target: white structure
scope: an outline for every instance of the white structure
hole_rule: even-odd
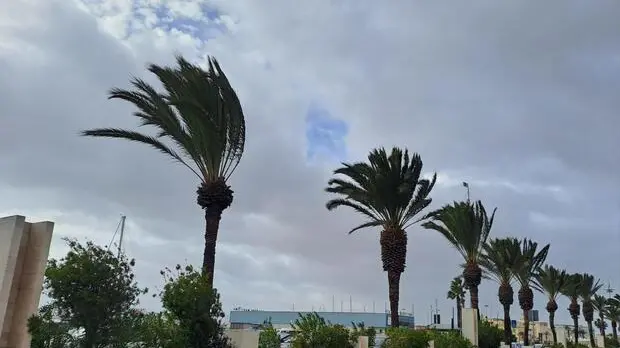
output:
[[[478,346],[478,310],[471,308],[464,308],[462,312],[462,333],[465,338],[469,339],[474,346]]]
[[[0,329],[0,347],[21,348],[28,348],[30,344],[30,337],[27,331],[27,319],[37,312],[42,288],[43,279],[49,251],[54,224],[50,222],[27,223],[24,216],[12,216],[0,218]]]

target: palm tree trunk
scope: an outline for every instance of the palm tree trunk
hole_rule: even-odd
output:
[[[549,323],[550,329],[552,333],[553,341],[554,344],[557,344],[557,336],[554,319],[555,317],[555,311],[549,311]]]
[[[618,340],[617,327],[617,321],[611,321],[612,332],[612,336],[615,342],[619,341]]]
[[[529,316],[529,310],[523,310],[524,322],[524,346],[529,346],[529,323],[530,325]]]
[[[590,347],[597,347],[596,342],[594,336],[594,330],[593,325],[591,320],[588,320],[587,323],[589,335],[590,343],[591,344]]]
[[[457,306],[457,328],[461,329],[462,327],[462,302],[460,298],[458,296],[456,300]]]
[[[510,305],[503,305],[504,317],[504,343],[509,346],[512,340],[512,330],[510,314]]]
[[[478,286],[473,286],[469,289],[470,295],[470,300],[472,309],[476,309],[477,311],[478,321],[480,321],[479,303]]]
[[[203,274],[207,274],[208,283],[211,288],[213,287],[213,283],[215,266],[215,262],[216,246],[222,212],[215,209],[206,208],[205,212],[206,228],[204,238],[205,238],[203,260],[202,270]]]
[[[579,333],[578,316],[577,318],[573,318],[574,339],[574,343],[577,344],[579,341]]]
[[[391,327],[399,327],[399,297],[400,289],[399,289],[401,273],[400,272],[388,271],[389,298],[390,303],[390,307]]]

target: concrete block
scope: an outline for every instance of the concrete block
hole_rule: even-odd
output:
[[[471,308],[464,308],[462,312],[462,333],[465,338],[469,339],[474,346],[478,346],[478,310]]]
[[[2,328],[0,336],[0,347],[25,348],[30,347],[30,338],[27,331],[27,319],[37,312],[42,288],[44,274],[50,247],[54,224],[50,222],[27,223],[24,216],[11,216],[0,219],[0,327]]]
[[[226,334],[238,348],[257,348],[258,346],[260,333],[258,331],[254,331],[235,329],[226,330]]]

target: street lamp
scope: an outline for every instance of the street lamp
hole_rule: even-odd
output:
[[[462,184],[464,188],[465,187],[467,191],[467,202],[470,202],[470,188],[468,183],[464,181]]]

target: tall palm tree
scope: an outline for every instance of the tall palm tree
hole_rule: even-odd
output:
[[[601,335],[605,337],[606,324],[605,317],[605,313],[608,302],[608,299],[604,296],[597,294],[592,298],[592,303],[594,310],[598,312],[599,316],[597,321],[595,323]]]
[[[446,205],[439,209],[428,214],[427,217],[432,219],[421,224],[427,229],[435,230],[445,237],[448,241],[461,255],[465,261],[463,276],[465,286],[470,293],[471,306],[479,312],[479,307],[478,286],[480,285],[482,277],[482,270],[479,264],[483,250],[491,230],[495,214],[497,208],[495,208],[489,217],[481,201],[473,203],[468,202],[455,202],[450,205]]]
[[[456,300],[457,316],[457,326],[459,329],[462,328],[462,309],[464,305],[465,300],[465,296],[466,292],[461,275],[453,279],[450,285],[449,292],[448,290],[447,297],[449,299]]]
[[[416,216],[430,204],[432,200],[429,195],[436,181],[436,173],[430,180],[421,178],[423,163],[420,156],[414,153],[410,158],[408,151],[394,147],[388,156],[384,148],[372,150],[368,156],[368,163],[363,162],[350,164],[344,163],[342,167],[334,171],[334,175],[342,175],[349,179],[331,178],[325,191],[342,196],[327,202],[326,206],[329,211],[342,206],[349,207],[366,217],[368,221],[350,230],[349,234],[366,227],[381,227],[380,241],[383,270],[387,272],[391,315],[391,326],[399,327],[398,307],[400,291],[399,287],[401,275],[404,271],[406,262],[407,242],[406,228],[420,221]]]
[[[606,318],[610,321],[612,330],[612,336],[615,342],[618,342],[618,333],[617,331],[618,321],[620,321],[620,295],[616,295],[613,297],[608,299],[608,301],[605,312]]]
[[[512,340],[512,330],[510,314],[510,307],[514,301],[514,292],[511,283],[515,275],[515,270],[519,268],[520,256],[520,242],[515,238],[502,238],[500,239],[492,239],[483,247],[484,253],[480,263],[484,271],[484,277],[494,280],[499,284],[498,293],[499,302],[502,304],[504,313],[504,342],[509,345]]]
[[[578,301],[580,294],[580,289],[582,285],[583,279],[582,275],[578,273],[574,273],[569,275],[567,283],[562,294],[570,299],[570,304],[568,308],[570,315],[573,320],[573,328],[574,342],[578,344],[579,334],[579,320],[580,306]]]
[[[594,307],[592,301],[592,297],[602,288],[603,284],[597,279],[593,275],[587,274],[582,274],[582,281],[581,285],[579,289],[579,294],[582,301],[582,312],[584,319],[587,323],[589,336],[591,347],[596,347],[596,342],[594,336],[594,330],[593,326],[594,316]]]
[[[534,301],[534,295],[531,287],[539,288],[536,282],[538,273],[546,260],[550,246],[549,243],[538,251],[538,243],[525,238],[521,244],[519,267],[515,271],[515,277],[520,285],[518,296],[519,304],[523,312],[524,322],[524,345],[529,347],[529,312],[533,309]]]
[[[245,137],[245,123],[243,111],[238,97],[215,58],[209,57],[207,71],[191,63],[180,56],[176,56],[176,67],[164,67],[152,64],[147,69],[156,76],[163,85],[165,92],[161,93],[143,80],[136,78],[131,79],[132,90],[114,88],[109,93],[109,99],[119,99],[132,103],[138,110],[132,114],[140,120],[141,125],[154,127],[155,135],[117,128],[102,128],[83,131],[82,135],[95,137],[116,138],[146,144],[170,157],[190,170],[201,181],[197,193],[197,202],[205,211],[206,226],[204,236],[203,273],[209,274],[209,282],[212,286],[215,261],[216,244],[222,212],[232,204],[233,192],[227,182],[239,163],[244,151]]]
[[[548,300],[546,308],[549,314],[549,324],[553,339],[553,343],[557,345],[557,334],[555,326],[555,313],[558,309],[557,298],[566,288],[569,279],[569,275],[566,271],[557,269],[552,266],[546,265],[540,269],[536,277],[539,290],[546,294]]]

